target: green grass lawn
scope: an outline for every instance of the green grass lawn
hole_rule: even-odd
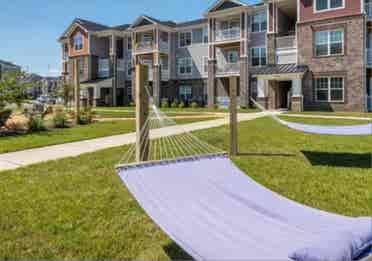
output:
[[[135,112],[125,111],[105,110],[95,110],[95,116],[98,118],[134,118],[135,116]],[[203,117],[205,116],[209,116],[209,114],[202,114],[199,112],[184,112],[180,113],[179,111],[167,111],[166,115],[170,117],[180,116],[178,117],[197,116]]]
[[[0,259],[36,259],[55,260],[59,259],[90,260],[104,259],[111,260],[153,260],[186,259],[187,255],[174,244],[147,216],[132,197],[115,172],[114,166],[126,151],[125,146],[62,160],[40,164],[17,170],[0,173]],[[239,129],[239,137],[240,155],[232,160],[247,174],[263,185],[289,198],[310,206],[341,214],[355,216],[372,216],[372,171],[370,167],[370,154],[372,150],[372,137],[344,137],[311,135],[290,130],[269,118],[264,118],[253,121],[241,123]],[[198,132],[198,136],[214,145],[227,150],[229,137],[227,126]]]
[[[2,153],[13,152],[23,150],[71,142],[91,139],[127,133],[131,132],[135,130],[135,120],[129,120],[127,121],[123,121],[101,122],[88,125],[83,125],[71,128],[61,129],[55,129],[48,131],[34,133],[16,136],[0,137],[0,154]],[[190,119],[180,119],[174,120],[179,124],[185,124],[199,121],[212,120],[216,118],[194,118]]]
[[[295,112],[288,112],[288,114],[298,114],[311,115],[315,115],[332,116],[337,116],[356,117],[363,117],[372,118],[372,113],[360,112],[333,112],[315,111],[308,111],[306,112],[297,113]]]
[[[292,122],[309,124],[322,125],[331,125],[340,126],[347,125],[351,125],[368,124],[369,121],[361,120],[354,120],[334,119],[324,119],[318,118],[320,119],[312,118],[292,117],[285,116],[281,115],[282,116],[278,117],[286,121]]]

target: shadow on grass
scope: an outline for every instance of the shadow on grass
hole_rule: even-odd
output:
[[[358,153],[339,153],[327,152],[305,151],[301,151],[310,162],[314,166],[326,166],[337,167],[360,168],[372,168],[372,153],[356,154]]]
[[[237,157],[238,156],[253,156],[257,157],[255,156],[262,157],[294,157],[297,155],[293,154],[276,153],[238,153]]]
[[[171,260],[193,260],[193,258],[186,253],[183,249],[179,247],[176,243],[173,242],[169,244],[163,247],[163,248],[165,252]]]

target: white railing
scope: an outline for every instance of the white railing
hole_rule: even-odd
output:
[[[367,48],[366,51],[366,62],[368,65],[372,65],[372,50],[371,48]]]
[[[159,50],[167,52],[169,50],[169,46],[168,42],[162,41],[160,41],[159,46]]]
[[[241,35],[240,33],[240,29],[239,27],[235,27],[233,28],[221,30],[216,30],[215,41],[222,41],[231,40],[240,39]]]
[[[365,6],[365,11],[367,15],[368,18],[371,19],[372,19],[372,3],[366,3]]]
[[[118,59],[117,62],[117,70],[120,71],[125,71],[126,69],[125,63],[124,59]]]
[[[138,42],[135,49],[137,51],[135,52],[139,52],[152,51],[154,48],[154,42],[152,41],[145,41],[141,42]]]
[[[217,62],[216,70],[216,74],[218,75],[222,75],[239,74],[240,72],[240,64],[238,63],[232,63],[218,64]]]
[[[100,58],[98,61],[98,78],[106,78],[110,76],[110,64],[109,59],[104,59]]]
[[[277,37],[276,40],[276,48],[280,48],[278,49],[285,48],[295,48],[296,46],[296,36],[294,35],[288,35],[290,36],[285,36]]]
[[[165,81],[169,80],[170,76],[170,74],[169,70],[161,70],[161,79]]]

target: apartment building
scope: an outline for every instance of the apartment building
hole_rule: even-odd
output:
[[[364,111],[372,109],[372,2],[368,0],[266,0],[258,4],[250,4],[235,0],[218,0],[204,13],[202,19],[180,23],[159,20],[148,16],[140,16],[133,23],[111,27],[76,18],[59,40],[62,45],[63,76],[66,81],[72,80],[72,60],[80,59],[80,80],[84,90],[82,97],[92,105],[125,105],[133,100],[135,80],[133,66],[139,63],[148,64],[150,85],[156,102],[179,100],[187,102],[195,101],[204,106],[224,105],[228,103],[229,77],[237,77],[239,85],[239,102],[241,106],[250,106],[252,97],[268,109],[285,109],[300,111],[313,109],[322,110]]]
[[[1,80],[4,74],[8,72],[17,71],[21,71],[21,67],[10,62],[4,61],[5,60],[0,60],[0,80]]]

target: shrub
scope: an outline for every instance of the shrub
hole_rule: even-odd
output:
[[[193,101],[190,105],[191,108],[195,108],[194,109],[199,107],[198,103],[194,101],[194,103]]]
[[[12,110],[10,109],[5,109],[1,111],[0,112],[0,127],[4,125],[10,117],[12,113]]]
[[[53,119],[54,127],[57,128],[66,128],[68,127],[67,122],[67,117],[66,113],[63,112],[59,112],[55,114]]]
[[[135,105],[136,107],[135,102],[130,102],[129,105],[131,107],[135,107]]]
[[[80,125],[84,125],[91,124],[93,122],[94,114],[90,108],[87,108],[82,111],[81,111],[79,119],[79,123]]]
[[[180,102],[178,107],[181,108],[185,108],[185,106],[186,106],[184,102],[182,102],[184,101]]]
[[[4,125],[7,130],[14,133],[25,133],[27,132],[29,128],[29,124],[30,120],[29,118],[22,114],[15,114],[17,115],[12,115],[5,123]]]
[[[247,106],[243,105],[239,107],[244,110],[247,109]]]
[[[176,100],[174,100],[171,105],[172,108],[177,108],[178,106],[178,101]]]
[[[168,100],[166,99],[162,99],[161,106],[163,108],[168,108],[169,106]]]
[[[41,115],[33,115],[30,117],[29,126],[29,131],[42,131],[46,130],[43,119]]]

